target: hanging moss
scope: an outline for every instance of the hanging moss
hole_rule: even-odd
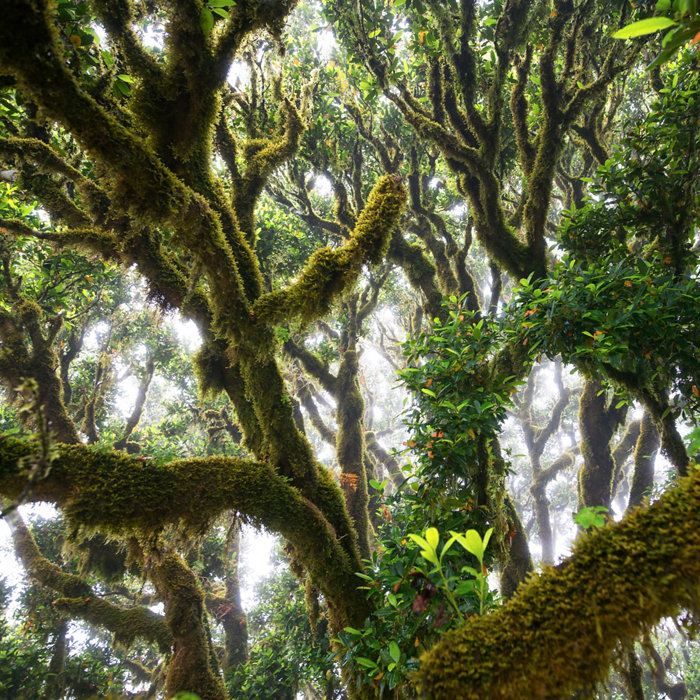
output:
[[[225,354],[226,342],[209,338],[205,341],[193,359],[194,370],[198,383],[199,392],[203,396],[216,397],[225,387]]]
[[[682,609],[700,611],[700,470],[696,469],[690,477],[682,480],[649,509],[633,511],[621,522],[607,526],[579,539],[571,557],[556,567],[549,567],[521,587],[513,599],[493,614],[472,620],[447,636],[423,657],[416,677],[421,697],[437,700],[472,699],[567,698],[573,689],[605,680],[613,654],[619,643],[629,643],[664,617],[678,615]]]
[[[259,298],[254,305],[254,314],[257,319],[266,323],[276,323],[297,317],[305,321],[313,320],[325,313],[333,301],[355,281],[364,262],[378,263],[386,253],[391,233],[397,222],[406,197],[405,190],[398,177],[385,175],[377,183],[370,194],[354,229],[352,237],[339,249],[321,248],[312,255],[297,281],[287,289],[266,294]]]

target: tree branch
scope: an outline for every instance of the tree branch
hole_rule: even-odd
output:
[[[172,643],[172,638],[162,617],[143,607],[126,608],[115,605],[98,597],[89,585],[81,578],[73,574],[64,573],[59,567],[43,557],[33,537],[18,512],[14,511],[5,516],[12,535],[15,551],[29,574],[42,584],[51,588],[64,596],[53,603],[56,608],[74,617],[78,617],[94,625],[105,628],[114,633],[116,642],[128,647],[135,639],[140,638],[157,645],[162,653],[169,653]]]
[[[384,176],[377,183],[368,197],[367,203],[359,217],[351,237],[340,249],[321,248],[312,255],[297,281],[284,290],[263,294],[254,304],[253,311],[255,318],[266,324],[272,324],[297,317],[309,322],[325,313],[332,301],[354,283],[364,262],[379,262],[386,251],[392,231],[398,220],[405,198],[405,189],[396,176]]]
[[[530,697],[561,697],[573,690],[605,679],[618,642],[629,643],[664,617],[678,615],[683,608],[696,609],[700,600],[700,471],[696,470],[647,510],[635,510],[618,523],[608,525],[579,540],[570,558],[520,587],[514,598],[493,614],[473,619],[460,629],[446,634],[439,643],[423,656],[417,678],[421,697],[436,700]]]

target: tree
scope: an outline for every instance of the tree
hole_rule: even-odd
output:
[[[10,0],[4,8],[0,47],[3,98],[0,149],[4,175],[0,373],[17,422],[0,443],[0,486],[18,554],[33,577],[58,593],[61,612],[113,632],[118,642],[152,642],[167,659],[152,677],[167,697],[189,690],[205,698],[226,697],[220,666],[235,672],[246,647],[235,566],[237,518],[282,535],[294,572],[306,581],[308,607],[324,604],[330,634],[347,653],[345,684],[353,697],[422,693],[428,697],[554,695],[605,678],[613,651],[667,615],[696,606],[698,480],[676,425],[678,418],[695,419],[697,408],[697,160],[694,141],[697,70],[676,73],[661,95],[672,123],[658,106],[647,121],[627,89],[652,90],[636,68],[645,43],[614,41],[611,31],[630,20],[627,2],[463,2],[325,3],[325,18],[288,0],[235,3],[174,0],[163,6],[139,1]],[[509,398],[541,354],[574,364],[587,379],[580,405],[580,506],[611,506],[617,471],[610,442],[632,399],[646,408],[632,488],[635,507],[648,487],[653,429],[683,482],[650,507],[588,537],[565,563],[523,584],[533,567],[523,523],[506,487],[509,464],[500,443]],[[414,335],[404,358],[393,358],[413,392],[411,494],[406,495],[399,463],[380,446],[366,410],[371,397],[359,361],[362,338],[377,307],[409,285],[420,303],[400,308]],[[468,529],[494,529],[487,563],[499,569],[506,606],[459,628],[459,616],[473,612],[475,586],[444,615],[450,581],[440,590],[426,570],[413,576],[400,528]],[[155,375],[193,391],[186,362],[156,320],[176,311],[196,324],[202,343],[193,363],[204,406],[185,409],[209,430],[184,432],[183,408],[171,409],[157,430],[141,423]],[[394,639],[365,664],[355,642],[369,619],[387,617],[389,593],[398,605],[418,607],[427,651],[414,682],[405,676],[418,662]],[[49,501],[61,510],[72,553],[46,553],[15,511],[18,502]],[[120,355],[138,384],[135,407],[121,426],[108,408]],[[336,61],[323,62],[308,24],[330,21],[336,29]],[[334,446],[337,476],[315,457],[301,408],[319,435]],[[622,109],[638,120],[637,135],[612,154]],[[582,649],[533,686],[556,651],[574,642]],[[394,530],[380,558],[374,539],[381,526],[377,505]],[[454,548],[444,563],[456,572],[477,561]],[[322,412],[323,389],[335,403],[335,430]],[[318,177],[331,184],[332,203],[313,192]],[[591,572],[600,570],[612,586],[593,591]],[[367,596],[358,586],[358,572],[382,595]],[[399,491],[381,503],[385,474]],[[117,270],[133,267],[141,282],[122,281]],[[144,599],[130,576],[149,582],[153,590]],[[533,479],[541,478],[540,452],[531,452]],[[69,567],[79,551],[90,551],[82,570]],[[537,496],[540,533],[547,527],[543,499]],[[128,318],[138,295],[151,306]],[[165,604],[162,617],[147,608],[153,599]],[[99,353],[84,345],[97,332]],[[440,641],[439,619],[453,630]],[[232,64],[248,85],[228,75]],[[620,164],[634,152],[639,165]]]

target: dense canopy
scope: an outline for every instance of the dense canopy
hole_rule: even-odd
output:
[[[234,698],[528,698],[689,696],[700,688],[692,637],[700,594],[700,473],[697,468],[700,365],[698,254],[699,3],[694,0],[491,0],[300,1],[292,0],[4,0],[0,28],[0,504],[14,552],[29,578],[0,595],[13,609],[0,622],[0,696],[61,698],[100,696]],[[279,535],[278,566],[245,614],[238,561],[244,525]]]

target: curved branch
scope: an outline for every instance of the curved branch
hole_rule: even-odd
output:
[[[392,231],[397,222],[407,193],[397,176],[384,176],[377,183],[368,197],[366,205],[358,219],[351,237],[342,247],[334,250],[327,247],[319,249],[313,254],[296,282],[286,289],[265,294],[256,300],[253,310],[256,319],[266,324],[272,324],[297,317],[309,322],[325,313],[332,301],[352,285],[357,278],[364,262],[378,263],[386,252]]]
[[[114,260],[119,258],[119,244],[116,238],[108,233],[102,232],[94,228],[69,229],[58,231],[38,231],[33,229],[20,219],[0,219],[0,232],[18,236],[24,236],[56,243],[62,246],[78,248],[90,253],[97,253],[106,259]]]
[[[169,524],[178,524],[190,532],[202,532],[220,513],[235,509],[252,521],[284,536],[295,548],[300,560],[328,600],[334,620],[338,625],[360,624],[368,612],[367,602],[355,583],[356,562],[350,557],[336,533],[319,509],[265,463],[222,457],[180,460],[161,465],[115,452],[101,452],[80,444],[58,446],[59,454],[47,476],[36,483],[28,495],[27,501],[49,501],[58,505],[74,528],[98,529],[104,533],[123,535],[131,532],[152,533]],[[31,443],[13,438],[0,439],[0,493],[12,499],[22,493],[28,478],[18,465],[20,458],[33,454],[35,449]]]
[[[15,551],[29,574],[42,584],[65,596],[55,601],[54,606],[74,617],[78,617],[92,624],[105,628],[114,633],[116,642],[128,647],[136,638],[141,638],[158,646],[162,653],[169,652],[173,640],[162,617],[144,607],[124,608],[99,598],[85,581],[77,575],[65,573],[57,566],[42,556],[34,538],[17,511],[13,511],[5,516],[12,535]]]
[[[334,395],[336,390],[336,377],[330,373],[326,365],[314,354],[301,345],[295,343],[292,339],[288,339],[283,346],[285,351],[292,357],[298,360],[302,365],[308,374],[318,381],[325,391]]]
[[[570,690],[606,679],[610,662],[619,642],[629,643],[664,617],[677,615],[684,608],[697,609],[700,598],[700,470],[696,470],[647,510],[635,510],[618,523],[608,525],[579,540],[570,558],[520,587],[513,599],[493,614],[474,619],[461,628],[444,636],[423,658],[417,678],[422,697],[437,700],[529,697],[566,698]]]

